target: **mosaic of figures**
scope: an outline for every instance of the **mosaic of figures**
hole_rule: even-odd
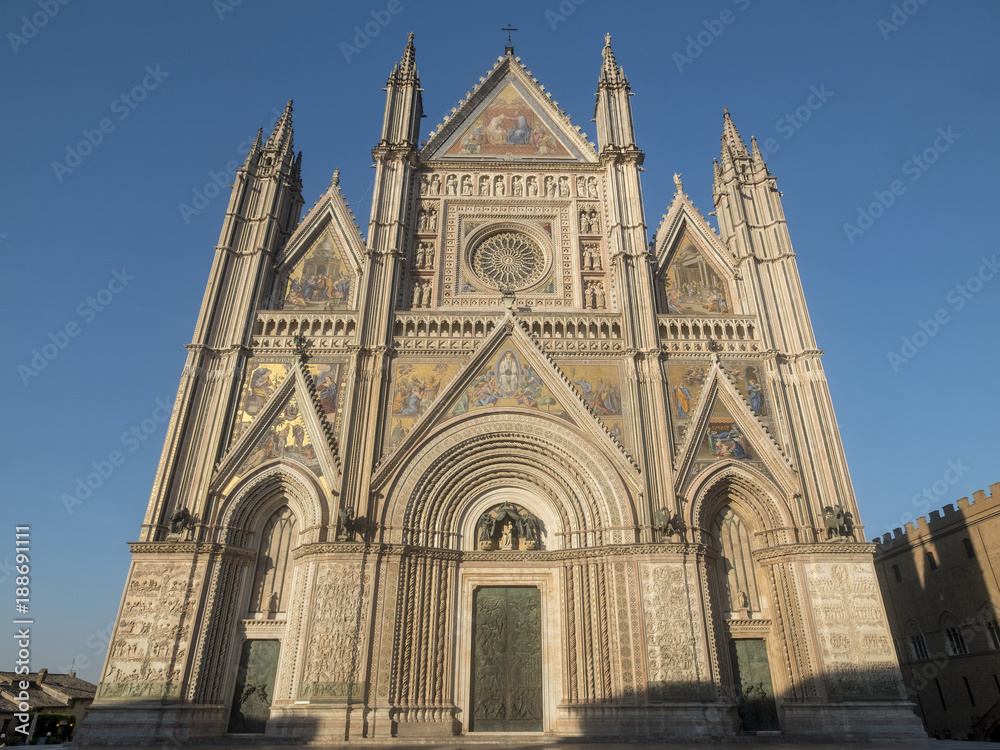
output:
[[[709,373],[709,367],[701,364],[671,364],[667,368],[671,407],[673,413],[675,427],[682,421],[690,418],[698,402]],[[752,413],[767,423],[768,411],[762,386],[762,379],[757,365],[733,364],[727,364],[721,366],[727,375],[736,382],[736,387],[747,400]]]
[[[562,417],[566,417],[566,412],[532,366],[526,363],[514,349],[506,348],[495,359],[480,370],[450,410],[451,415],[456,416],[482,408],[493,407],[515,407],[537,409]]]
[[[706,429],[699,441],[688,477],[693,477],[717,461],[726,459],[735,460],[753,466],[766,474],[770,474],[756,448],[751,445],[745,433],[738,422],[717,396],[711,411]]]
[[[232,439],[233,443],[243,434],[263,408],[265,404],[287,375],[289,366],[286,362],[253,360],[248,368],[241,395]],[[339,435],[342,412],[344,378],[346,373],[344,361],[310,363],[306,369],[312,377],[322,410],[334,430],[334,435]]]
[[[127,588],[114,639],[109,648],[109,661],[100,686],[100,698],[168,697],[178,694],[180,689],[181,665],[185,663],[191,638],[190,607],[198,599],[196,587],[190,582],[199,579],[199,575],[186,566],[160,563],[136,563]]]
[[[284,309],[314,309],[327,310],[342,309],[350,306],[351,298],[351,275],[344,255],[338,247],[331,233],[327,230],[291,271],[284,300]]]
[[[318,477],[323,477],[316,451],[308,433],[296,396],[292,395],[281,410],[273,419],[267,430],[257,441],[251,453],[238,470],[238,476],[242,477],[258,466],[269,460],[293,460],[308,468]]]
[[[393,364],[392,391],[393,395],[387,422],[386,447],[392,447],[399,443],[409,433],[413,426],[435,400],[442,389],[448,385],[461,367],[461,363],[457,361],[412,362],[396,360]]]
[[[628,448],[630,444],[630,437],[625,429],[626,409],[623,403],[620,371],[617,365],[602,364],[598,365],[566,364],[561,365],[561,369],[577,392],[617,440]]]
[[[526,100],[513,83],[507,83],[489,102],[476,119],[461,135],[446,152],[445,156],[501,156],[527,158],[571,158],[571,154],[554,134],[550,125]]]
[[[731,312],[730,295],[728,285],[724,282],[686,234],[681,241],[680,247],[668,265],[664,284],[666,312],[670,314],[695,315],[724,315]]]

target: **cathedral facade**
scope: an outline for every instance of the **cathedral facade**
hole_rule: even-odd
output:
[[[266,141],[260,133],[238,172],[201,309],[95,703],[79,740],[87,744],[263,735],[308,743],[520,732],[557,736],[720,737],[755,731],[847,737],[924,737],[907,702],[814,337],[777,188],[754,141],[748,149],[726,111],[713,194],[718,230],[694,207],[675,174],[676,193],[652,240],[648,242],[628,82],[606,40],[595,107],[596,147],[573,125],[510,47],[420,146],[421,91],[412,36],[388,80],[369,224],[363,236],[334,177],[328,190],[302,219],[301,156],[293,151],[291,102]]]

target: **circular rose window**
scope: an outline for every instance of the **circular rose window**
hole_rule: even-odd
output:
[[[484,282],[498,289],[521,289],[532,285],[540,280],[545,270],[545,255],[537,243],[527,235],[517,232],[510,231],[490,235],[478,243],[470,252],[470,265],[477,276]]]

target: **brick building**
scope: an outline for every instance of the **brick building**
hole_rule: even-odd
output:
[[[997,618],[1000,611],[1000,586],[995,568],[1000,559],[1000,483],[991,485],[991,494],[982,491],[951,504],[878,539],[875,560],[885,606],[907,688],[930,735],[944,738],[1000,740],[1000,629]]]

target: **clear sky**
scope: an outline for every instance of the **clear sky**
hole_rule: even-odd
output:
[[[1000,416],[996,386],[999,276],[997,231],[987,225],[998,212],[998,3],[920,0],[822,3],[710,0],[695,3],[577,0],[486,3],[389,0],[350,2],[5,0],[0,9],[0,97],[6,146],[0,229],[11,329],[5,337],[2,499],[0,612],[14,612],[13,526],[30,523],[33,555],[32,615],[36,618],[33,669],[65,670],[75,661],[81,675],[96,682],[129,565],[127,541],[137,539],[165,434],[162,403],[172,406],[228,200],[227,185],[258,127],[268,130],[288,98],[295,98],[295,145],[303,151],[306,209],[327,186],[333,169],[363,226],[371,209],[371,149],[379,138],[386,77],[414,30],[428,133],[505,51],[502,26],[513,23],[516,53],[589,136],[605,31],[631,83],[637,140],[646,155],[643,188],[650,235],[670,202],[675,171],[702,212],[711,211],[712,158],[718,155],[724,105],[745,138],[756,135],[778,182],[868,538],[1000,480],[996,446],[987,433]],[[67,509],[65,499],[95,470],[105,474],[82,502]],[[10,668],[12,645],[0,653],[0,668]]]

